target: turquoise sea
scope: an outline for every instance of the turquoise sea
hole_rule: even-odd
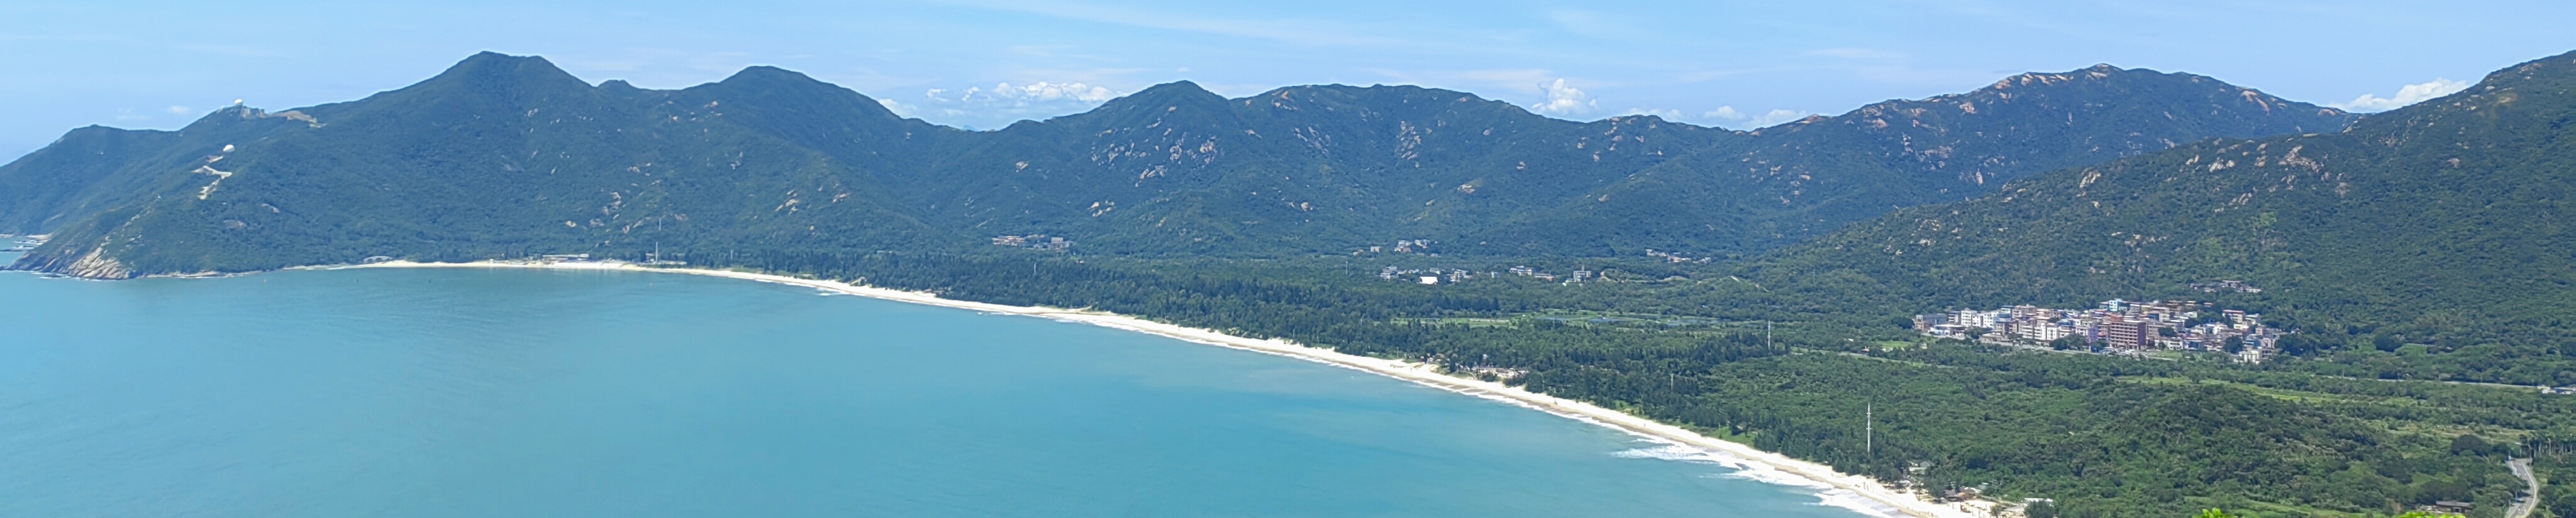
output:
[[[1330,366],[1080,324],[841,296],[781,285],[675,274],[447,269],[287,271],[229,278],[97,282],[0,273],[0,517],[844,517],[1309,517],[1850,517],[1867,515],[1812,487],[1766,483],[1693,452],[1536,411]]]

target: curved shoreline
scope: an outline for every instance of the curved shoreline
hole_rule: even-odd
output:
[[[1031,316],[1090,324],[1193,342],[1317,362],[1362,371],[1458,393],[1505,402],[1579,420],[1648,438],[1721,454],[1744,463],[1776,471],[1856,496],[1910,515],[1925,518],[1968,518],[1974,515],[1958,507],[1923,500],[1914,492],[1891,489],[1867,477],[1841,474],[1826,466],[1707,436],[1685,429],[1583,402],[1554,397],[1506,385],[1440,373],[1431,365],[1347,354],[1274,339],[1254,339],[1098,311],[994,304],[941,298],[934,294],[854,285],[839,282],[735,271],[689,268],[658,268],[618,262],[516,262],[426,263],[397,261],[360,265],[297,267],[288,269],[322,270],[364,268],[508,268],[682,273],[799,286],[864,297],[1001,314]]]

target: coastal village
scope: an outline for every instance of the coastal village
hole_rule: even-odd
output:
[[[1043,250],[1064,251],[1073,246],[1074,242],[1062,237],[1055,237],[1043,234],[1032,234],[1023,236],[1013,235],[996,236],[991,238],[991,245],[998,246]]]
[[[2142,356],[2151,351],[2196,351],[2229,353],[2237,362],[2260,363],[2278,353],[2277,341],[2288,333],[2264,324],[2260,315],[2237,310],[2214,310],[2211,304],[2186,300],[2135,302],[2113,299],[2089,309],[2056,309],[2022,305],[1982,311],[1970,309],[1913,316],[1913,328],[1924,335],[2002,345],[2070,349],[2073,344],[2085,351]]]
[[[1460,269],[1427,268],[1419,269],[1403,269],[1396,266],[1385,266],[1378,275],[1383,280],[1400,280],[1427,285],[1453,284],[1482,277],[1500,277],[1505,275],[1535,278],[1546,281],[1559,281],[1570,284],[1598,279],[1596,272],[1588,269],[1577,269],[1564,277],[1527,266],[1514,266],[1506,272],[1476,272]]]
[[[1580,268],[1561,274],[1525,265],[1515,265],[1503,271],[1480,272],[1453,268],[1404,268],[1389,265],[1380,270],[1378,277],[1383,280],[1393,280],[1428,285],[1454,284],[1479,278],[1523,277],[1566,284],[1573,284],[1602,279],[1601,273],[1588,268]],[[1440,254],[1431,252],[1432,241],[1425,239],[1397,240],[1393,246],[1371,246],[1355,250],[1352,255],[1393,253],[1398,254],[1425,254],[1436,257]],[[1687,258],[1671,254],[1648,250],[1647,255],[1675,263],[1692,262],[1708,262],[1707,258]]]

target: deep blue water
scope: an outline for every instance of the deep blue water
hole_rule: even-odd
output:
[[[0,517],[306,517],[849,516],[1072,517],[1324,516],[1597,517],[1738,516],[1851,518],[1859,512],[1821,505],[1814,489],[1754,482],[1679,451],[1565,418],[1334,367],[1073,323],[837,296],[795,287],[683,275],[609,272],[392,269],[282,272],[230,278],[99,282],[0,274]]]

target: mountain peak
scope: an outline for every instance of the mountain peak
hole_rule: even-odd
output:
[[[2553,56],[2525,62],[2490,73],[2481,79],[2471,90],[2478,92],[2499,89],[2511,89],[2530,82],[2563,80],[2563,76],[2576,70],[2576,52],[2569,52]]]
[[[478,52],[463,60],[460,64],[491,61],[507,62],[532,58],[537,58],[534,56],[515,56],[487,50]]]
[[[1210,91],[1191,81],[1182,80],[1152,86],[1121,98],[1170,104],[1185,102],[1199,102],[1208,100],[1223,101],[1223,97]]]
[[[801,73],[773,66],[763,65],[748,66],[722,81],[725,82],[800,82],[821,84],[821,82]]]
[[[850,108],[870,118],[900,119],[875,99],[843,87],[818,80],[799,72],[764,65],[747,67],[719,82],[693,87],[686,91],[705,93],[722,97],[727,102],[757,102],[780,106],[804,106],[807,110],[826,105],[839,106],[833,111],[846,114]]]
[[[1969,103],[1981,107],[2039,99],[2057,98],[2063,101],[2101,103],[2109,99],[2122,99],[2117,104],[2136,104],[2160,99],[2169,102],[2203,102],[2249,108],[2263,115],[2292,114],[2319,119],[2320,127],[2309,129],[2333,131],[2350,122],[2351,114],[2337,109],[2283,99],[2252,88],[2235,85],[2210,77],[2180,72],[2165,72],[2143,68],[2121,68],[2107,64],[2097,64],[2087,68],[2055,73],[2032,72],[2007,77],[1987,87],[1970,92],[1933,97],[1925,101],[1952,103]],[[2329,124],[2324,119],[2342,119],[2341,123]]]
[[[539,56],[513,56],[485,50],[468,57],[423,83],[437,83],[448,82],[481,85],[535,85],[553,83],[568,83],[587,88],[589,84],[560,69],[549,61]]]
[[[498,71],[526,72],[531,71],[561,71],[549,61],[540,56],[517,56],[488,51],[483,51],[467,57],[449,68],[443,75],[461,73],[487,73]]]
[[[2063,72],[2029,72],[2007,77],[1982,90],[2000,90],[2018,87],[2046,86],[2081,81],[2110,79],[2116,77],[2136,77],[2169,75],[2154,70],[2146,69],[2126,69],[2105,63],[2098,63],[2089,67]]]
[[[1221,96],[1209,91],[1190,81],[1184,80],[1156,85],[1137,92],[1109,100],[1094,112],[1165,111],[1186,105],[1209,106],[1222,105],[1226,100]]]

